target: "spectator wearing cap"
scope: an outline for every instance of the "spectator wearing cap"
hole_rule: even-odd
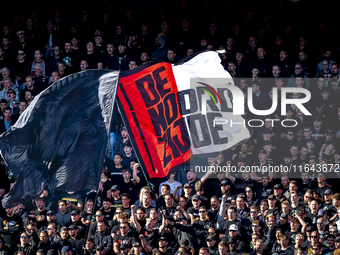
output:
[[[135,161],[136,157],[135,152],[133,150],[130,140],[126,140],[128,141],[124,142],[123,147],[124,151],[122,164],[125,166],[129,167],[131,161]]]
[[[206,246],[209,250],[210,254],[218,254],[218,243],[215,237],[214,237],[210,235],[205,239],[206,245],[203,246]]]
[[[86,59],[88,64],[88,68],[91,69],[103,69],[103,58],[99,53],[95,51],[95,45],[93,40],[88,40],[86,43],[86,52],[82,57]]]
[[[237,248],[240,250],[246,249],[246,245],[244,241],[240,239],[242,238],[241,237],[239,233],[239,227],[235,224],[233,224],[229,226],[225,233],[225,237],[222,238],[221,241],[224,241],[228,243],[235,243],[237,244]]]
[[[142,245],[140,244],[142,243],[137,242],[133,244],[133,248],[132,251],[133,249],[133,254],[140,255],[145,253],[141,253],[143,249]]]
[[[111,186],[111,195],[112,207],[115,208],[121,207],[123,206],[121,198],[120,189],[118,185],[115,185]]]
[[[275,224],[277,225],[279,221],[280,214],[279,205],[280,204],[276,198],[274,194],[270,194],[268,197],[268,214],[273,214],[275,217]]]
[[[107,254],[105,249],[103,245],[99,245],[97,246],[96,247],[96,255],[102,255]]]
[[[275,197],[280,203],[286,200],[286,197],[283,196],[283,189],[281,184],[275,184],[273,188],[273,194]]]
[[[185,183],[183,187],[183,189],[184,195],[183,193],[181,197],[179,197],[179,205],[181,205],[180,200],[181,202],[181,198],[184,198],[186,201],[186,207],[188,208],[192,206],[191,200],[192,198],[192,188],[190,184],[189,183]]]
[[[158,245],[160,253],[168,255],[172,254],[171,253],[171,247],[168,246],[169,242],[169,240],[164,236],[163,236],[158,239]]]
[[[72,255],[74,254],[74,250],[71,246],[67,245],[68,246],[63,246],[61,249],[61,255]]]
[[[168,225],[172,225],[173,227],[173,231],[174,235],[177,239],[177,241],[181,244],[182,240],[187,239],[189,242],[189,246],[195,250],[195,254],[197,252],[199,247],[198,244],[198,240],[195,229],[190,225],[188,225],[188,220],[185,216],[180,216],[177,221],[176,223],[172,222],[167,219],[165,222]]]
[[[226,179],[227,180],[223,180],[220,184],[220,189],[222,194],[222,198],[219,198],[219,200],[223,202],[223,197],[224,195],[225,197],[224,205],[227,206],[231,205],[233,201],[237,200],[236,199],[235,195],[231,190],[231,186],[232,184],[230,180]]]
[[[201,197],[199,195],[195,194],[196,195],[193,195],[191,199],[193,207],[188,208],[187,212],[188,212],[191,218],[191,222],[193,223],[199,220],[199,209],[201,205]]]
[[[73,210],[71,213],[71,222],[66,224],[66,227],[68,227],[72,225],[74,225],[77,229],[78,238],[82,238],[85,237],[86,231],[86,225],[83,224],[80,219],[80,214],[78,210]]]
[[[335,215],[333,214],[336,214],[336,208],[332,205],[332,201],[333,191],[331,189],[327,189],[324,193],[324,198],[325,202],[322,207],[321,210],[323,210],[328,214],[326,215],[331,217]]]
[[[324,142],[324,143],[326,146],[322,145],[321,152],[326,155],[322,155],[328,160],[332,160],[333,158],[333,154],[335,150],[335,136],[334,131],[332,128],[328,128],[327,130],[326,128],[325,137],[326,138]],[[330,148],[326,148],[327,145]],[[331,144],[333,146],[330,146]]]
[[[286,232],[290,231],[290,224],[288,223],[289,217],[289,215],[285,213],[280,213],[279,216],[279,221],[277,225],[277,227],[283,231],[283,233],[288,233]]]
[[[129,246],[124,243],[121,243],[119,247],[120,254],[125,255],[127,255],[129,251]]]
[[[46,212],[47,223],[48,225],[52,223],[56,224],[57,229],[59,230],[61,229],[61,225],[56,222],[56,215],[54,211],[50,210]],[[47,230],[48,228],[47,224],[46,227],[42,227],[41,229]]]

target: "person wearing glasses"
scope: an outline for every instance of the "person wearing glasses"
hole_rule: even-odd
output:
[[[48,58],[48,63],[51,69],[51,71],[58,71],[58,62],[64,61],[62,59],[62,50],[59,45],[55,45],[52,52],[54,52],[51,54],[53,55]]]
[[[59,230],[57,233],[57,229],[60,230],[57,227],[56,223],[49,223],[47,227],[47,234],[48,232],[49,239],[52,243],[56,242],[59,237],[58,232],[60,232]]]
[[[290,76],[288,80],[287,87],[294,87],[296,86],[295,82],[295,78],[299,75],[302,75],[305,81],[306,88],[309,90],[310,88],[310,80],[306,73],[305,74],[304,69],[301,63],[299,62],[297,62],[294,67],[294,73]]]
[[[35,255],[35,250],[36,250],[33,244],[29,242],[29,236],[25,233],[27,232],[22,232],[20,235],[20,244],[18,244],[18,246],[12,250],[12,254],[16,254],[20,251],[22,251],[26,254],[24,255]]]
[[[119,245],[123,243],[128,245],[129,249],[131,249],[133,244],[133,243],[137,242],[136,237],[135,239],[135,234],[130,231],[129,224],[128,222],[123,222],[119,224],[119,226],[120,232],[115,235],[113,245],[114,252],[119,254]]]
[[[24,49],[18,49],[16,61],[14,62],[12,67],[13,71],[13,76],[20,87],[25,81],[25,78],[27,74],[28,68],[28,62],[26,59],[26,53]]]
[[[93,236],[95,233],[97,229],[97,228],[98,221],[103,221],[104,219],[104,215],[102,211],[101,210],[97,210],[95,214],[94,213],[95,221],[94,223],[90,225],[89,234],[89,236]]]
[[[205,206],[200,206],[198,211],[199,215],[199,220],[198,220],[194,223],[192,225],[195,229],[196,230],[196,234],[201,244],[203,243],[208,234],[208,230],[210,227],[214,227],[214,223],[210,220],[209,221],[207,209]]]

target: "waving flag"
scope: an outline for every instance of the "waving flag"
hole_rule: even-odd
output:
[[[79,191],[85,189],[97,189],[100,179],[107,143],[119,72],[114,72],[106,70],[88,70],[65,77],[55,83],[38,95],[20,117],[14,126],[0,138],[0,146],[1,154],[15,179],[15,184],[9,194],[3,198],[3,207],[11,207],[30,199],[38,197],[46,186],[50,190],[59,189],[71,191]]]
[[[217,52],[204,52],[185,59],[174,65],[167,63],[151,63],[121,74],[117,91],[117,98],[120,111],[130,136],[133,146],[144,169],[148,171],[150,178],[157,177],[165,177],[169,172],[189,163],[192,157],[209,157],[239,144],[251,136],[251,132],[245,125],[226,125],[216,124],[215,120],[219,119],[225,122],[244,123],[242,115],[233,115],[233,97],[231,91],[235,87],[229,73],[223,69]]]

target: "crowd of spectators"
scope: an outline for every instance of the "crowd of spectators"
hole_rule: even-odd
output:
[[[305,105],[312,115],[306,117],[295,104],[287,106],[286,114],[282,117],[280,105],[272,115],[259,117],[252,114],[246,106],[245,118],[263,120],[263,127],[254,128],[251,139],[204,161],[203,165],[211,169],[203,173],[195,171],[195,166],[173,173],[166,179],[152,180],[149,186],[140,168],[126,129],[122,126],[118,112],[114,113],[114,121],[111,130],[110,150],[105,159],[98,191],[80,192],[46,189],[40,197],[0,211],[0,254],[46,255],[51,254],[151,254],[155,255],[192,254],[206,255],[210,254],[293,255],[340,255],[340,188],[337,183],[340,160],[340,124],[339,48],[335,31],[338,27],[334,20],[339,3],[335,1],[325,1],[314,6],[304,0],[288,1],[240,1],[228,0],[223,3],[205,0],[159,1],[69,1],[59,0],[45,11],[46,3],[11,3],[13,8],[2,8],[0,24],[0,133],[6,132],[18,119],[35,97],[51,84],[70,74],[87,69],[108,69],[125,71],[153,61],[176,62],[199,51],[226,50],[220,54],[221,63],[234,79],[234,83],[247,95],[246,89],[251,87],[254,107],[259,110],[270,109],[273,95],[272,88],[299,87],[308,89],[313,97]],[[11,172],[1,160],[0,183],[0,196],[6,195],[13,186],[14,182]],[[296,170],[294,175],[281,171],[268,173],[269,166],[286,166]],[[235,172],[214,172],[218,166],[235,167]],[[298,100],[306,95],[300,93],[291,93],[287,96]],[[256,166],[256,171],[242,173],[241,168]]]

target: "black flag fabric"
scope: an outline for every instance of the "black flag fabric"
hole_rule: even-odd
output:
[[[2,202],[5,208],[11,207],[30,199],[38,197],[46,186],[49,190],[60,189],[68,191],[77,191],[85,189],[97,189],[100,179],[107,144],[112,113],[119,76],[119,72],[108,70],[87,70],[66,77],[58,81],[37,96],[27,109],[23,113],[15,125],[0,137],[0,148],[2,156],[15,179],[15,183],[11,191],[4,198]]]

